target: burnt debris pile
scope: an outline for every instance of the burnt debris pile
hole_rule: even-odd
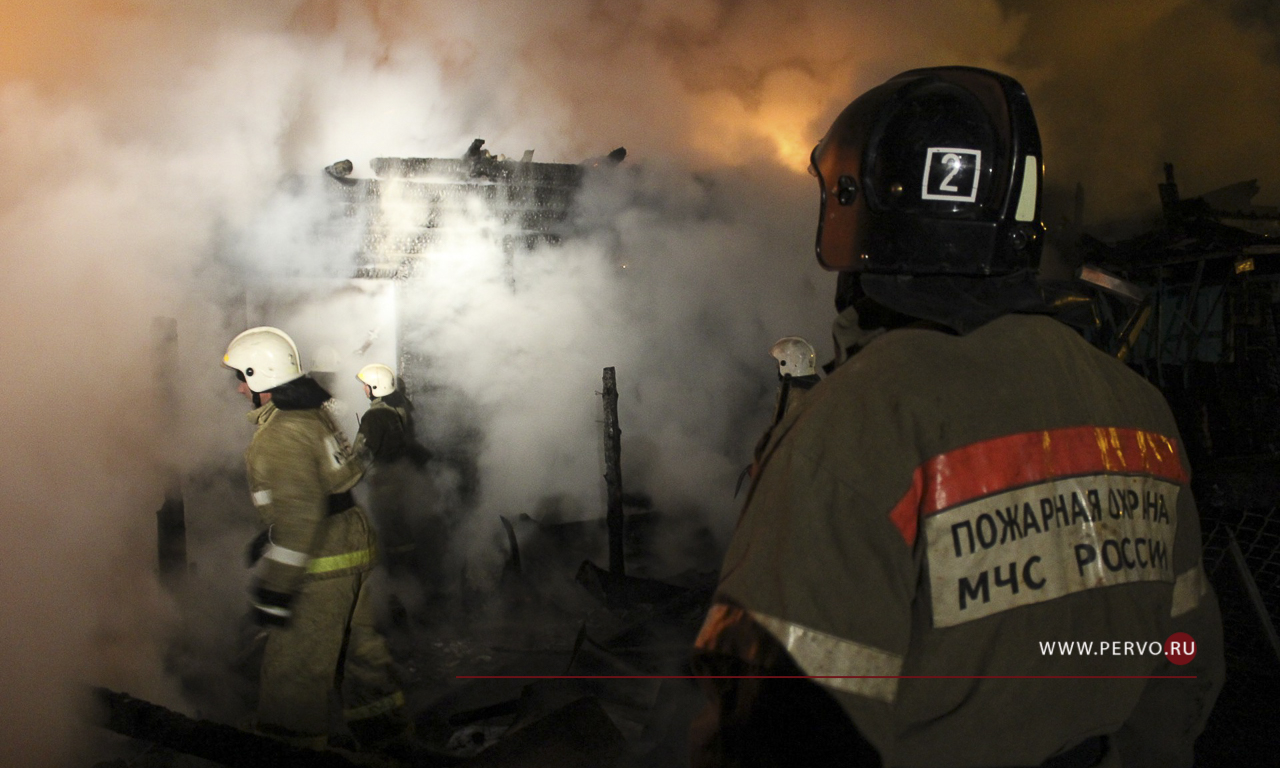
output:
[[[503,518],[505,568],[492,604],[471,605],[463,636],[454,637],[453,651],[469,658],[444,661],[443,666],[464,677],[447,679],[428,664],[417,688],[421,695],[419,731],[434,749],[473,759],[476,765],[675,765],[684,762],[685,733],[701,699],[686,670],[694,639],[711,600],[719,554],[708,531],[699,524],[662,514],[644,493],[622,491],[616,398],[610,399],[613,369],[605,369],[605,496],[612,500],[605,515],[589,520],[555,521],[554,503],[541,508],[542,518],[527,513]],[[670,574],[673,562],[698,564]],[[436,651],[445,651],[449,644],[434,640]]]
[[[1103,350],[1121,357],[1163,391],[1175,414],[1189,460],[1205,539],[1204,562],[1222,606],[1229,674],[1215,714],[1197,748],[1207,762],[1224,765],[1233,755],[1250,762],[1244,745],[1256,744],[1257,734],[1274,732],[1261,712],[1274,712],[1270,691],[1280,679],[1280,438],[1280,209],[1252,203],[1260,188],[1255,180],[1244,181],[1192,198],[1181,197],[1171,164],[1165,166],[1165,180],[1159,187],[1162,218],[1154,229],[1111,243],[1088,235],[1079,226],[1082,195],[1078,190],[1074,248],[1080,275],[1094,294],[1072,311],[1076,323]]]

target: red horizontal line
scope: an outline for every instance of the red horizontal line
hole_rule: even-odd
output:
[[[811,676],[765,675],[457,675],[454,679],[1196,679],[1195,675],[1176,676],[1172,675],[815,675]]]

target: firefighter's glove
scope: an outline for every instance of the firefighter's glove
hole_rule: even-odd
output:
[[[248,568],[253,568],[262,557],[270,544],[270,529],[263,529],[249,544],[246,550],[246,563]]]
[[[295,599],[293,594],[274,591],[267,588],[256,582],[251,591],[251,602],[253,619],[259,626],[276,627],[288,627],[292,620],[292,603]]]

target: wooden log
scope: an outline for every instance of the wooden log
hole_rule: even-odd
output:
[[[623,512],[621,467],[620,428],[618,420],[617,404],[618,394],[614,367],[605,367],[603,373],[604,428],[605,478],[607,486],[607,523],[609,538],[609,572],[618,576],[625,576],[624,544],[625,540],[625,517]]]
[[[172,589],[178,586],[188,569],[184,502],[182,494],[179,467],[167,465],[164,469],[166,475],[163,504],[157,512],[157,543],[158,567],[161,580],[166,587]],[[177,399],[173,382],[178,368],[177,323],[174,318],[152,317],[153,366],[153,378],[163,434],[162,443],[168,443],[173,440],[177,422]]]
[[[540,768],[547,765],[562,768],[609,768],[619,761],[626,749],[625,739],[594,697],[585,696],[507,735],[466,764],[475,768]]]
[[[1258,617],[1260,625],[1278,661],[1280,661],[1280,635],[1271,621],[1269,611],[1250,569],[1249,565],[1233,532],[1227,527],[1228,546],[1242,584]]]
[[[229,725],[194,719],[155,704],[104,688],[94,688],[93,693],[99,704],[106,709],[104,727],[116,733],[156,744],[171,750],[198,757],[223,765],[239,768],[354,768],[358,765],[337,752],[320,751],[293,746],[274,739],[240,730]]]

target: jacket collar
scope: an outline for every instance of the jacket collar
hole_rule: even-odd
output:
[[[835,348],[835,358],[823,367],[828,374],[849,359],[852,355],[886,332],[886,328],[877,328],[869,330],[860,327],[858,315],[855,306],[850,306],[839,313],[832,326],[832,335]]]
[[[273,402],[268,402],[260,407],[248,413],[247,416],[250,422],[258,426],[265,424],[278,409]]]

